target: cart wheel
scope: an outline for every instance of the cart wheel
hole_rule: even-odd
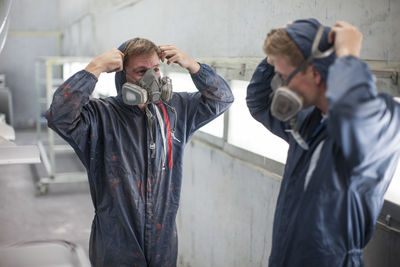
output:
[[[41,183],[43,182],[38,182],[36,187],[37,195],[42,196],[47,194],[49,189],[49,184]]]

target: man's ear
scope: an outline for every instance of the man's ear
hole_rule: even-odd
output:
[[[322,77],[315,67],[311,65],[312,76],[316,85],[320,85],[323,81]]]
[[[267,63],[270,65],[274,66],[274,64],[273,60],[271,56],[267,56]]]

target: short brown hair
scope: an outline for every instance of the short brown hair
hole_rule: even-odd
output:
[[[127,42],[122,52],[124,53],[124,61],[123,63],[125,67],[126,65],[129,57],[144,54],[150,54],[157,53],[157,54],[159,58],[161,57],[161,53],[158,47],[151,41],[147,39],[138,37],[132,39],[128,41]]]
[[[294,41],[290,37],[284,29],[280,28],[281,29],[274,29],[269,32],[266,37],[263,48],[265,53],[268,55],[271,55],[285,57],[288,61],[288,63],[295,67],[299,66],[302,62],[306,61],[304,56]]]

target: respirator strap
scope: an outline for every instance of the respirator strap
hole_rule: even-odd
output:
[[[163,142],[163,150],[164,154],[163,155],[162,164],[163,168],[165,167],[166,153],[166,145],[167,147],[166,141],[164,129],[165,129],[164,122],[162,118],[158,107],[157,107],[153,104],[152,104],[155,111],[156,111],[156,115],[160,126],[160,130]]]
[[[148,108],[147,105],[145,109],[145,110],[149,127],[150,138],[150,142],[151,158],[154,158],[155,156],[155,143],[154,141],[152,129],[153,129],[153,120],[154,118],[152,114]]]
[[[308,150],[309,148],[309,146],[302,137],[299,132],[292,129],[288,130],[285,130],[291,134],[299,146],[304,150]]]
[[[309,149],[309,145],[307,143],[303,138],[299,132],[297,128],[298,124],[297,123],[297,119],[293,118],[289,121],[289,122],[291,129],[289,129],[285,130],[285,131],[290,133],[293,137],[297,143],[303,150],[307,150]]]
[[[171,169],[173,166],[172,141],[172,139],[171,128],[168,114],[163,103],[161,102],[157,103],[157,106],[160,107],[163,112],[164,116],[164,118],[167,130],[168,146],[168,167]]]

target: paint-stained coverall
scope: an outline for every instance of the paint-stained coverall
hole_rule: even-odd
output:
[[[272,247],[269,263],[269,267],[293,267],[316,266],[320,267],[363,266],[362,250],[371,237],[384,200],[384,194],[394,173],[400,155],[400,105],[389,95],[376,93],[374,79],[367,65],[355,57],[349,56],[342,58],[337,58],[329,70],[326,95],[329,103],[328,118],[322,122],[321,111],[315,107],[300,112],[296,115],[299,125],[299,133],[309,145],[309,150],[304,150],[287,130],[291,128],[288,122],[282,122],[272,116],[270,110],[271,100],[270,95],[272,91],[270,84],[275,69],[264,60],[258,65],[247,90],[247,104],[253,117],[274,133],[289,142],[289,149],[274,218]]]
[[[55,93],[51,106],[46,115],[49,127],[53,129],[71,145],[87,170],[90,190],[95,211],[90,240],[90,259],[93,266],[122,267],[146,266],[157,267],[177,266],[177,231],[175,221],[179,204],[182,175],[182,162],[185,145],[195,131],[227,110],[233,101],[233,96],[227,83],[208,66],[201,63],[200,71],[190,76],[199,91],[195,93],[174,93],[169,102],[161,105],[149,104],[149,115],[135,106],[129,106],[123,103],[121,95],[122,84],[126,81],[123,71],[116,73],[116,84],[118,96],[101,99],[89,99],[97,81],[95,76],[84,70],[77,73],[62,84]],[[154,158],[150,150],[151,136],[155,143]]]

